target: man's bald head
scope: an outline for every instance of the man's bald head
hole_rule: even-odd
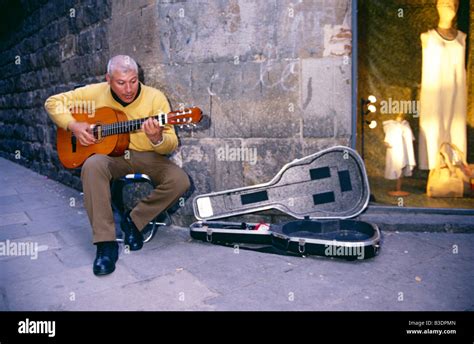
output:
[[[129,103],[134,100],[138,92],[139,81],[138,78],[138,66],[134,59],[126,55],[117,55],[110,59],[107,66],[107,70],[106,79],[114,93],[125,103]]]
[[[107,74],[112,75],[115,70],[119,70],[124,73],[130,71],[134,72],[138,75],[138,66],[134,59],[127,55],[116,55],[109,60],[107,67]]]

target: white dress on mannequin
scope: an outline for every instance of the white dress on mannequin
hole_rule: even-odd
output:
[[[401,121],[391,120],[383,121],[383,129],[385,133],[385,137],[384,140],[388,145],[386,156],[385,172],[384,177],[391,180],[398,179],[403,176],[411,176],[416,163],[414,153],[413,144],[414,136],[409,124],[406,120]]]
[[[433,169],[436,164],[439,147],[444,142],[454,143],[466,156],[466,130],[467,94],[465,60],[465,48],[466,34],[458,30],[455,40],[446,40],[434,29],[420,35],[423,45],[422,76],[420,104],[419,160],[419,169]]]

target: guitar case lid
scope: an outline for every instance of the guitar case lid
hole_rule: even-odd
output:
[[[290,162],[285,165],[275,176],[271,181],[263,184],[211,193],[200,195],[193,199],[193,206],[195,217],[200,220],[211,220],[275,208],[298,219],[345,219],[354,217],[360,214],[368,205],[370,194],[369,184],[363,161],[354,149],[343,146],[336,146]]]
[[[361,213],[366,207],[369,201],[370,191],[366,172],[362,160],[356,152],[349,147],[337,146],[291,162],[284,166],[269,183],[197,196],[193,202],[195,215],[200,221],[193,223],[190,228],[192,238],[219,244],[242,243],[249,244],[266,244],[281,252],[303,255],[307,254],[348,259],[363,259],[373,257],[378,254],[381,237],[379,228],[374,224],[348,219]],[[278,209],[296,218],[295,220],[280,224],[257,224],[208,221],[215,219],[248,213],[272,208]]]

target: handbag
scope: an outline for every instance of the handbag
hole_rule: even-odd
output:
[[[437,158],[437,163],[434,169],[431,170],[429,174],[427,186],[427,193],[428,197],[460,197],[469,196],[471,192],[471,177],[465,168],[469,166],[467,163],[461,150],[453,144],[447,142],[443,142],[440,147]],[[457,160],[459,160],[461,164],[454,164],[451,157],[457,156]],[[452,154],[447,151],[448,146],[451,150]]]

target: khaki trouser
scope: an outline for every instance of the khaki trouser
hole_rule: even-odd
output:
[[[116,239],[115,228],[111,200],[110,180],[120,178],[129,173],[143,173],[148,175],[157,186],[148,196],[140,201],[131,212],[130,215],[137,228],[141,230],[154,218],[160,213],[173,205],[179,198],[189,188],[190,184],[187,174],[180,168],[165,157],[154,152],[141,152],[130,150],[129,160],[125,156],[114,157],[98,154],[92,156],[86,160],[82,168],[81,177],[83,187],[85,207],[92,227],[94,243],[106,241],[112,241]]]

